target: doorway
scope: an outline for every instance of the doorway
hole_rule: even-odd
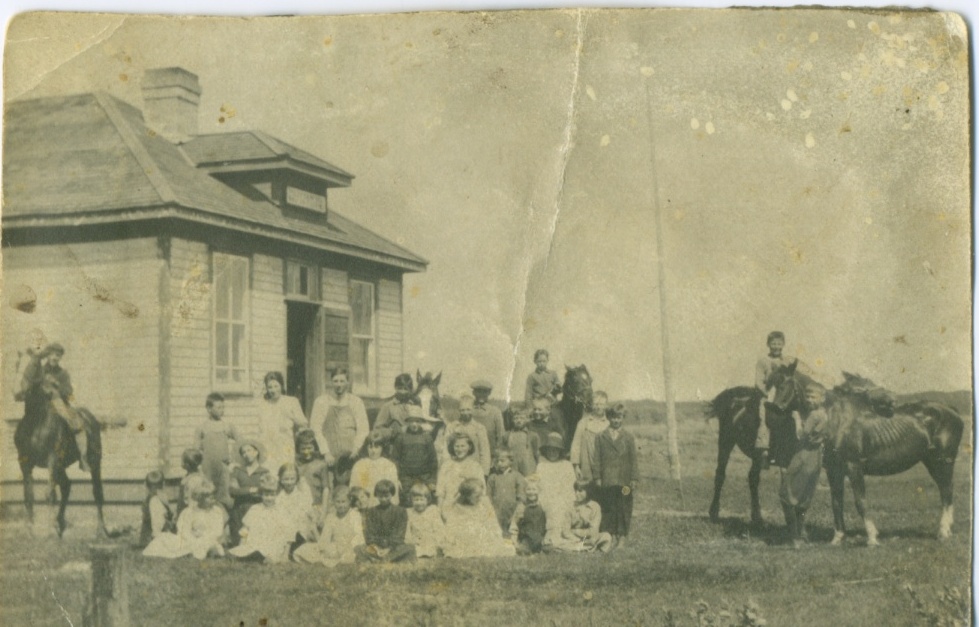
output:
[[[287,301],[287,394],[294,396],[299,400],[306,414],[310,412],[317,391],[310,375],[316,375],[311,369],[311,364],[318,356],[315,349],[316,325],[320,307],[314,303]]]

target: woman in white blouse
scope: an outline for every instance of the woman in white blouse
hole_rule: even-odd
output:
[[[266,374],[264,378],[265,391],[259,413],[260,442],[266,447],[267,455],[266,466],[273,474],[277,473],[282,464],[295,462],[295,433],[309,425],[297,398],[284,395],[284,378],[280,372],[273,371]]]

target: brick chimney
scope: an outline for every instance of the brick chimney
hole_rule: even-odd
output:
[[[198,133],[198,107],[201,91],[197,75],[179,67],[149,69],[145,71],[141,86],[144,105],[144,117],[148,126],[164,137],[176,142],[186,141]]]

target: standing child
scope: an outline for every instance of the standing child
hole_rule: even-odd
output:
[[[542,348],[535,351],[534,356],[535,369],[527,378],[525,397],[525,402],[530,403],[539,398],[548,398],[552,401],[556,400],[562,389],[560,380],[556,372],[548,369],[549,355],[548,351]]]
[[[472,440],[466,433],[454,433],[449,439],[448,447],[452,454],[450,458],[444,461],[439,470],[436,496],[439,507],[443,512],[448,506],[456,501],[459,487],[466,479],[475,479],[485,485],[482,466],[475,460],[474,455],[475,448]]]
[[[528,425],[530,418],[529,412],[523,408],[513,413],[513,430],[506,433],[504,437],[504,444],[513,456],[513,464],[517,471],[526,478],[535,473],[539,457],[540,438],[538,434],[529,430]]]
[[[292,557],[296,562],[321,564],[332,567],[340,563],[353,563],[355,559],[355,548],[364,544],[363,523],[360,511],[356,507],[356,497],[347,486],[338,486],[333,494],[333,508],[325,517],[322,530],[317,541],[304,544],[295,550]]]
[[[428,487],[422,483],[416,483],[409,489],[411,507],[408,511],[408,523],[405,540],[409,544],[414,545],[416,557],[437,557],[444,541],[444,526],[441,516],[436,507],[431,506],[431,493]]]
[[[332,476],[324,457],[318,450],[314,431],[310,429],[304,429],[297,434],[296,443],[296,466],[302,480],[310,489],[314,507],[317,517],[317,522],[321,521],[327,510],[330,500],[330,490],[332,486]]]
[[[536,433],[542,446],[550,433],[557,433],[564,441],[565,433],[563,422],[558,413],[552,410],[552,404],[549,398],[538,398],[533,401],[531,407],[531,419],[528,425],[529,431]]]
[[[150,541],[164,533],[176,533],[175,514],[164,498],[164,475],[158,471],[152,471],[146,475],[145,483],[147,490],[147,495],[142,507],[142,521],[139,547],[146,547]]]
[[[510,525],[510,537],[516,539],[516,553],[523,556],[539,553],[543,550],[543,545],[546,535],[546,515],[539,502],[540,487],[536,479],[528,482],[525,493],[525,502],[518,504]]]
[[[486,380],[478,380],[471,384],[472,393],[474,398],[473,405],[473,418],[475,423],[482,424],[486,431],[489,445],[488,455],[491,460],[502,444],[503,436],[505,431],[502,411],[488,401],[493,388],[492,384]]]
[[[818,484],[822,460],[822,446],[826,436],[824,431],[828,416],[823,405],[825,401],[825,389],[817,383],[810,383],[806,388],[804,413],[792,412],[796,422],[797,442],[796,450],[790,461],[788,468],[780,469],[781,483],[779,494],[789,533],[795,547],[799,548],[807,538],[805,527],[805,515],[810,505]]]
[[[230,513],[229,527],[232,544],[237,544],[240,538],[238,533],[245,515],[252,506],[262,502],[261,487],[264,478],[270,475],[269,471],[261,464],[264,460],[264,449],[261,444],[253,440],[245,440],[239,447],[240,463],[232,470],[229,487],[229,492],[234,501]]]
[[[359,459],[353,466],[350,476],[350,486],[363,488],[368,494],[372,494],[378,482],[382,480],[391,481],[395,486],[395,499],[397,500],[398,469],[395,463],[383,456],[385,441],[379,434],[373,433],[368,437],[367,452],[367,457]]]
[[[454,434],[465,434],[473,444],[475,458],[482,468],[484,477],[489,474],[492,466],[492,448],[486,428],[479,422],[473,420],[474,410],[474,398],[470,395],[462,395],[459,402],[459,417],[457,421],[451,422],[445,425],[447,456],[452,456],[451,444]]]
[[[163,533],[152,540],[143,552],[143,556],[152,557],[177,558],[189,555],[202,560],[209,556],[224,556],[223,542],[225,541],[228,515],[224,508],[216,505],[214,497],[215,491],[214,485],[205,478],[201,477],[190,482],[187,489],[192,504],[179,515],[177,522],[177,534]]]
[[[223,420],[225,409],[223,396],[219,393],[213,392],[207,396],[205,405],[209,418],[199,426],[195,434],[195,440],[202,453],[202,461],[201,470],[204,475],[215,487],[217,501],[229,509],[233,503],[229,493],[229,467],[233,451],[238,448],[239,435],[236,428]]]
[[[595,442],[598,435],[608,428],[609,424],[606,414],[608,399],[607,394],[603,391],[595,391],[590,406],[576,428],[570,451],[570,459],[575,469],[578,479],[590,483],[594,478],[594,454]]]
[[[444,510],[445,526],[445,541],[443,549],[446,557],[457,558],[480,557],[498,557],[511,556],[515,553],[512,544],[504,540],[492,507],[483,496],[483,485],[478,479],[467,479],[459,486],[457,501]]]
[[[537,472],[540,490],[540,503],[546,515],[548,539],[555,540],[560,534],[562,525],[574,503],[574,488],[576,477],[571,462],[562,458],[564,450],[564,441],[558,433],[550,433],[540,451],[544,457],[538,465]]]
[[[487,490],[490,500],[496,513],[497,519],[505,537],[509,537],[509,527],[518,503],[523,501],[526,484],[524,476],[512,469],[512,456],[509,451],[502,449],[498,453],[496,463],[496,472],[490,475],[487,481]]]
[[[189,495],[187,488],[189,482],[193,481],[195,477],[199,478],[203,478],[200,468],[203,460],[203,455],[200,449],[192,448],[186,450],[182,453],[181,462],[182,468],[186,471],[186,475],[181,479],[180,491],[178,501],[178,516],[190,503]]]
[[[602,495],[602,520],[601,531],[609,532],[617,546],[623,546],[630,529],[633,506],[633,495],[638,479],[638,458],[634,436],[622,428],[626,413],[624,405],[618,403],[609,412],[609,428],[599,435],[596,441],[595,451],[596,483]]]
[[[410,561],[415,559],[414,546],[405,543],[405,536],[407,529],[407,514],[406,510],[392,503],[396,493],[396,487],[393,481],[382,479],[375,485],[374,494],[377,505],[367,510],[364,519],[364,544],[355,549],[357,562],[391,562]]]
[[[435,487],[438,469],[438,458],[432,433],[424,431],[424,421],[420,406],[412,405],[408,409],[406,432],[396,434],[391,447],[392,459],[397,467],[401,490],[402,503],[406,505],[410,504],[410,491],[415,484],[425,485],[429,491]]]
[[[236,557],[257,561],[280,562],[288,560],[288,548],[294,536],[282,509],[278,507],[276,502],[279,482],[274,475],[266,474],[262,477],[260,489],[261,503],[250,508],[245,515],[239,532],[241,539],[241,544],[229,550],[230,554]]]

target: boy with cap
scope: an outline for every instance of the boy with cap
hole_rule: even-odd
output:
[[[474,399],[473,414],[474,420],[483,425],[486,431],[490,447],[490,457],[495,456],[497,450],[502,444],[505,430],[502,412],[499,408],[489,403],[488,400],[493,388],[492,384],[486,380],[476,380],[471,385]]]
[[[421,406],[411,405],[408,409],[406,431],[396,434],[391,445],[392,460],[397,467],[399,480],[401,485],[401,497],[402,505],[411,506],[411,489],[417,484],[421,484],[434,491],[438,469],[438,458],[431,432],[424,431],[424,421]]]

